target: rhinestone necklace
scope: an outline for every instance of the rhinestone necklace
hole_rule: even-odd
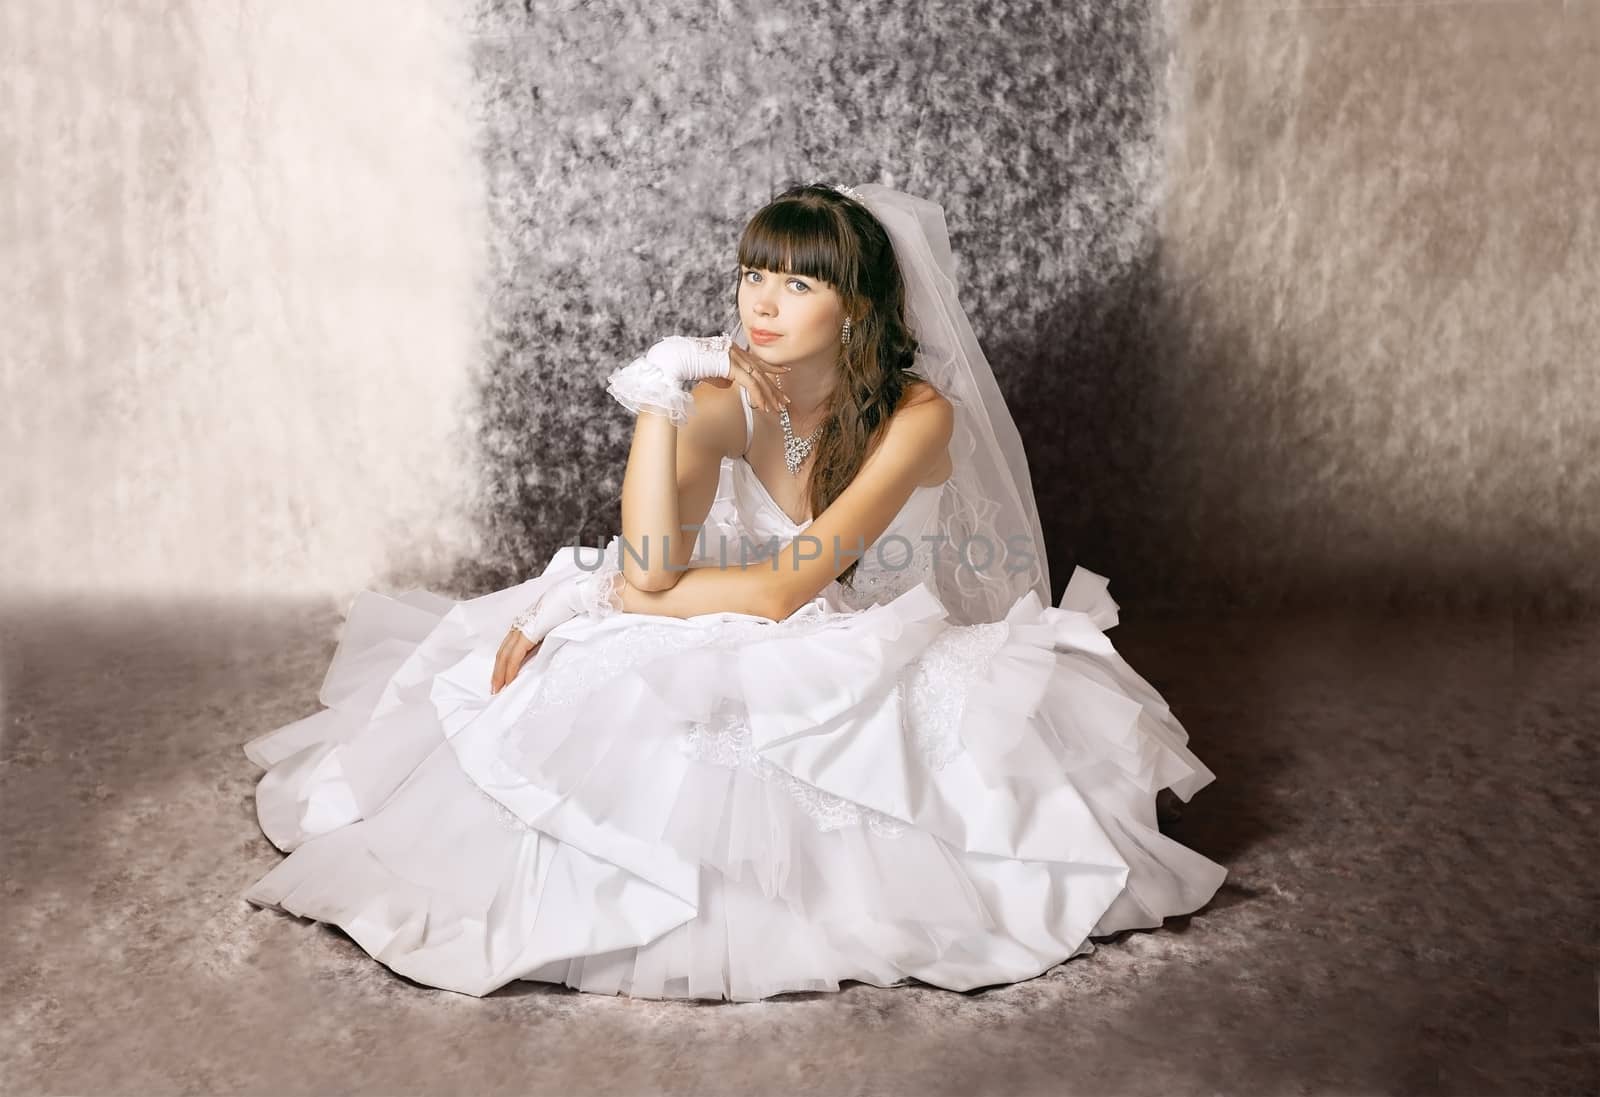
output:
[[[799,467],[806,459],[819,437],[826,422],[821,423],[805,438],[799,438],[794,434],[790,417],[787,407],[780,407],[780,418],[784,436],[784,457],[785,463],[792,476],[797,476]]]

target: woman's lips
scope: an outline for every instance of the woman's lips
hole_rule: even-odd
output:
[[[754,329],[748,334],[752,342],[764,345],[775,341],[781,337],[781,335],[767,332],[763,332],[758,329]]]

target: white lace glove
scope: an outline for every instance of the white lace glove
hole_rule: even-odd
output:
[[[532,642],[538,644],[556,627],[581,614],[603,617],[621,610],[620,589],[623,576],[616,564],[615,540],[612,546],[607,548],[598,567],[593,572],[580,572],[553,585],[530,607],[512,621],[511,628],[520,632]]]
[[[709,337],[670,336],[657,342],[642,356],[612,373],[608,379],[607,392],[633,413],[650,411],[665,415],[677,425],[687,422],[692,401],[689,391],[695,381],[710,377],[728,377],[730,373],[729,347],[732,341],[727,333]]]
[[[522,633],[527,639],[536,644],[540,642],[556,627],[583,612],[582,598],[578,588],[578,580],[569,580],[556,585],[544,593],[534,604],[512,621],[511,628]]]

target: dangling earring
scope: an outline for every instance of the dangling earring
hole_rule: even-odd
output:
[[[842,344],[849,344],[851,337],[851,318],[847,316],[842,327],[841,340]]]

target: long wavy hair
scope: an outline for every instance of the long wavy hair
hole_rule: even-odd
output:
[[[790,187],[753,215],[740,237],[733,299],[737,310],[740,270],[752,267],[825,281],[839,293],[851,326],[851,342],[839,344],[839,380],[829,396],[826,418],[817,442],[808,487],[812,515],[819,514],[840,495],[858,473],[872,445],[911,384],[927,380],[911,369],[919,345],[905,319],[903,277],[886,230],[865,206],[831,187],[811,184]],[[839,575],[840,583],[851,586],[859,558]]]

